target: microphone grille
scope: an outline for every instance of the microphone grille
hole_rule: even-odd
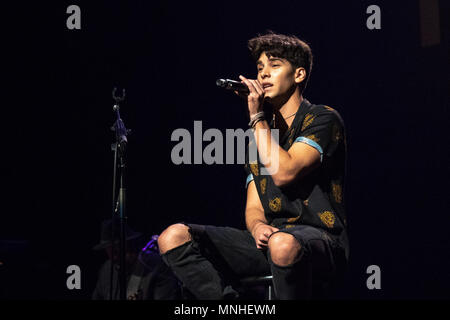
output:
[[[216,85],[220,87],[225,87],[227,83],[228,82],[224,79],[217,79],[216,81]]]

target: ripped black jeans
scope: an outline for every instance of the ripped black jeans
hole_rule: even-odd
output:
[[[231,289],[242,278],[250,276],[264,276],[272,274],[275,294],[276,299],[285,300],[322,298],[326,288],[344,273],[346,265],[346,260],[343,247],[330,237],[325,231],[309,226],[301,225],[290,228],[282,229],[277,232],[286,232],[293,235],[301,246],[301,258],[293,264],[288,266],[281,266],[274,264],[271,260],[269,250],[257,249],[256,244],[250,232],[228,227],[207,226],[192,224],[187,224],[193,240],[164,253],[161,257],[182,283],[197,300],[216,300],[237,298],[236,291]]]

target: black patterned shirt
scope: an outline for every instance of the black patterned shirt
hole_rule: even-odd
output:
[[[332,108],[324,105],[315,105],[304,99],[290,127],[280,139],[280,146],[287,151],[295,143],[305,143],[316,149],[320,154],[321,165],[300,179],[296,179],[288,185],[281,187],[275,185],[271,176],[262,174],[262,165],[258,155],[256,161],[249,161],[249,145],[254,144],[253,138],[247,146],[247,151],[245,169],[247,173],[246,187],[253,179],[264,209],[265,216],[269,224],[278,228],[288,228],[298,225],[308,225],[325,230],[329,234],[340,241],[348,252],[348,243],[346,231],[347,224],[344,203],[344,184],[346,161],[346,140],[344,123],[338,112]]]

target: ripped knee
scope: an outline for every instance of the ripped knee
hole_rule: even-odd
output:
[[[268,247],[270,252],[270,256],[273,263],[280,266],[287,266],[292,264],[296,262],[300,257],[301,250],[302,248],[300,243],[296,240],[294,236],[288,233],[282,232],[276,232],[269,237]]]
[[[182,245],[187,242],[192,240],[191,235],[189,231],[189,227],[182,223],[178,223],[170,226],[161,233],[158,239],[158,245],[160,253],[163,254],[172,249]]]

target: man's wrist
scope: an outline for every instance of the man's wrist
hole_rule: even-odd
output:
[[[253,112],[251,112],[249,113],[250,119],[259,113],[263,113],[265,111],[261,110],[257,110]]]
[[[266,225],[266,223],[262,221],[256,221],[258,222],[254,223],[250,231],[253,234],[260,225]]]
[[[265,119],[264,111],[261,111],[252,115],[250,115],[250,121],[248,125],[252,128],[256,125],[256,123]]]

